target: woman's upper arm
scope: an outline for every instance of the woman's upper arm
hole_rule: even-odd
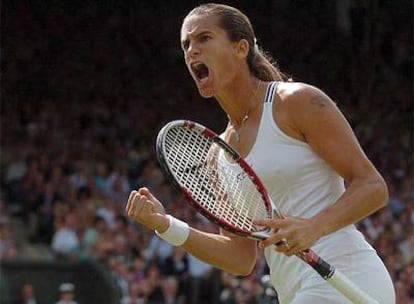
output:
[[[321,236],[331,233],[346,226],[357,222],[384,206],[387,202],[388,194],[386,185],[382,177],[368,158],[362,149],[348,122],[331,99],[319,89],[306,85],[300,85],[297,90],[292,91],[284,97],[282,93],[282,111],[285,117],[285,126],[298,138],[304,141],[340,175],[348,182],[347,189],[338,199],[335,203],[327,207],[312,217],[311,221],[319,231]]]
[[[377,171],[362,149],[351,127],[341,112],[336,105],[324,92],[310,85],[299,85],[297,89],[283,97],[283,106],[286,110],[293,127],[308,145],[347,181],[350,182],[357,177],[374,177],[381,178]]]

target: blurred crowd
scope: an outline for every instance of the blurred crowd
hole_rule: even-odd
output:
[[[1,148],[0,260],[19,259],[19,250],[9,224],[12,217],[22,218],[31,244],[43,244],[49,248],[53,259],[62,259],[99,262],[107,267],[120,290],[121,304],[142,303],[224,303],[275,303],[276,293],[269,285],[268,270],[261,255],[254,272],[250,276],[241,278],[217,270],[183,251],[162,241],[152,232],[125,218],[124,207],[130,191],[142,186],[150,188],[164,203],[167,211],[201,229],[217,232],[215,227],[187,206],[182,195],[171,188],[159,169],[154,151],[155,136],[162,125],[170,119],[187,118],[201,122],[218,131],[225,127],[225,119],[212,100],[201,100],[185,68],[179,44],[179,31],[182,18],[196,3],[192,1],[164,2],[162,6],[156,1],[112,1],[30,2],[10,1],[3,4]],[[358,224],[369,242],[375,247],[392,275],[399,303],[414,303],[414,186],[413,163],[413,78],[412,3],[408,1],[264,1],[226,1],[246,11],[255,26],[259,44],[276,58],[280,68],[295,80],[308,82],[321,88],[333,98],[349,120],[364,149],[387,181],[390,193],[389,205]]]

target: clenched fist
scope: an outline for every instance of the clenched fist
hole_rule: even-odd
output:
[[[140,188],[138,191],[134,190],[131,192],[126,205],[126,214],[132,219],[147,227],[147,228],[156,230],[161,233],[168,229],[169,224],[169,220],[165,215],[165,211],[163,206],[150,192],[147,188]]]

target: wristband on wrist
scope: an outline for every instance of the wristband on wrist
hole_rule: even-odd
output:
[[[170,215],[166,215],[166,216],[169,220],[169,226],[167,230],[165,232],[161,233],[155,230],[155,233],[161,238],[169,243],[174,246],[181,246],[187,239],[189,235],[190,231],[189,226],[187,223],[180,220]]]

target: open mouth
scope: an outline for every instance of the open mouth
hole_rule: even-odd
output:
[[[202,82],[207,80],[209,75],[209,70],[207,66],[204,63],[198,62],[191,65],[191,67],[192,71],[196,78],[199,82]]]

